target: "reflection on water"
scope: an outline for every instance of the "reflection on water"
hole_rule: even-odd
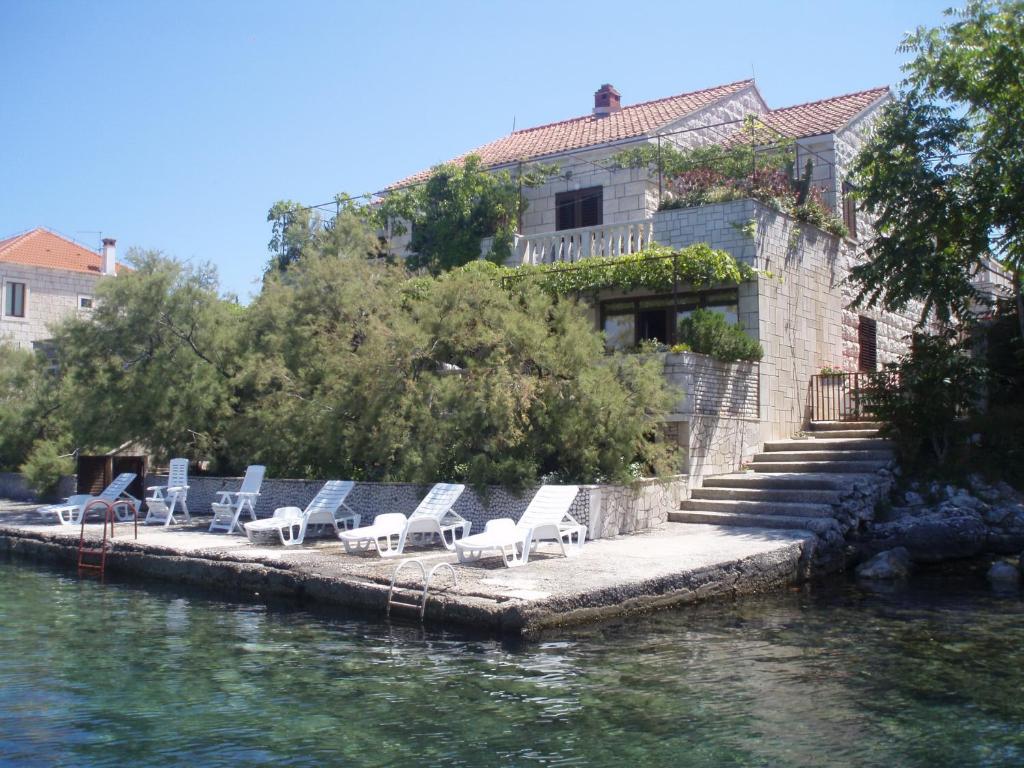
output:
[[[20,765],[298,765],[879,766],[1023,765],[1024,757],[1024,605],[1018,595],[993,597],[980,582],[950,583],[933,576],[890,594],[869,594],[849,585],[823,590],[800,590],[718,606],[701,606],[524,645],[286,608],[234,603],[88,579],[0,560],[0,763]]]

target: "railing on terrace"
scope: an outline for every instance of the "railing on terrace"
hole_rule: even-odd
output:
[[[809,402],[812,421],[850,421],[871,420],[874,416],[869,405],[863,398],[865,389],[877,380],[879,374],[872,372],[856,372],[852,373],[820,374],[812,375],[809,386]]]
[[[604,256],[620,256],[638,252],[653,243],[653,218],[614,224],[599,225],[531,235],[516,235],[513,260],[516,264],[529,265],[558,262],[574,262],[584,258]]]

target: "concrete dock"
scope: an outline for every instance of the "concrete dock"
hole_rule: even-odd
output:
[[[382,559],[375,553],[348,555],[337,540],[320,539],[290,548],[251,545],[244,536],[206,533],[202,517],[196,524],[164,528],[139,525],[136,541],[130,524],[118,524],[107,561],[107,572],[216,589],[225,599],[287,597],[323,604],[385,613],[389,583],[398,563],[407,558],[421,559],[428,570],[438,562],[451,562],[457,575],[455,585],[446,569],[440,569],[431,587],[424,621],[528,637],[552,628],[600,621],[701,600],[764,591],[801,580],[814,538],[809,532],[672,523],[642,533],[587,542],[578,558],[562,558],[557,544],[542,544],[525,567],[510,569],[497,557],[463,565],[441,546],[408,548],[402,558]],[[75,565],[80,528],[42,521],[33,506],[0,500],[0,551],[16,556]],[[419,567],[405,566],[400,575],[398,586],[413,589],[423,587]],[[87,537],[99,537],[102,525],[86,524]]]

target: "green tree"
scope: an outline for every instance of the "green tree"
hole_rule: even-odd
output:
[[[308,207],[289,200],[275,202],[267,214],[267,221],[272,223],[272,237],[267,246],[272,255],[268,269],[283,272],[306,255],[328,253],[362,252],[366,257],[377,258],[385,255],[382,243],[374,231],[376,227],[376,213],[343,192],[335,196],[333,217],[327,209]]]
[[[0,471],[15,471],[28,457],[33,445],[41,441],[50,441],[61,448],[67,449],[67,429],[61,418],[58,380],[48,369],[48,362],[40,355],[5,344],[0,344]]]
[[[964,319],[976,294],[970,279],[992,252],[1016,273],[1018,308],[1022,308],[1020,277],[1024,264],[1024,123],[1024,95],[1019,74],[1024,70],[1024,1],[971,0],[962,11],[947,11],[951,23],[935,28],[919,28],[905,38],[900,48],[914,56],[905,66],[904,92],[886,111],[876,133],[856,163],[855,170],[865,208],[877,216],[878,235],[868,248],[866,261],[852,269],[851,280],[859,289],[857,303],[899,311],[915,300],[924,301],[923,323],[931,313],[944,323]]]
[[[216,455],[221,446],[222,424],[232,413],[231,379],[236,365],[235,328],[242,310],[236,304],[218,297],[216,275],[211,266],[189,267],[157,252],[132,250],[126,258],[132,269],[97,284],[97,306],[88,318],[72,319],[58,328],[55,336],[63,379],[61,403],[78,448],[110,449],[128,441],[141,441],[163,458],[175,455],[206,459]]]
[[[469,155],[461,162],[436,166],[425,183],[389,191],[377,209],[378,221],[396,235],[402,235],[411,228],[408,265],[411,269],[424,268],[435,274],[480,258],[482,238],[493,237],[492,251],[486,256],[500,264],[510,256],[513,238],[526,205],[521,193],[521,187],[538,185],[558,170],[553,166],[530,166],[514,176],[507,171],[493,172],[486,170],[479,156]]]

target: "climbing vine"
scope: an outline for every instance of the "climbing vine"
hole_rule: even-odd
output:
[[[492,271],[510,288],[526,280],[536,281],[544,290],[553,295],[583,294],[606,289],[624,290],[645,289],[659,292],[670,291],[677,285],[700,287],[727,284],[738,284],[754,279],[760,272],[738,261],[726,251],[713,249],[704,242],[679,249],[653,245],[637,253],[622,256],[586,258],[574,263],[557,263],[518,267],[502,267],[486,262],[473,262],[462,269]]]

